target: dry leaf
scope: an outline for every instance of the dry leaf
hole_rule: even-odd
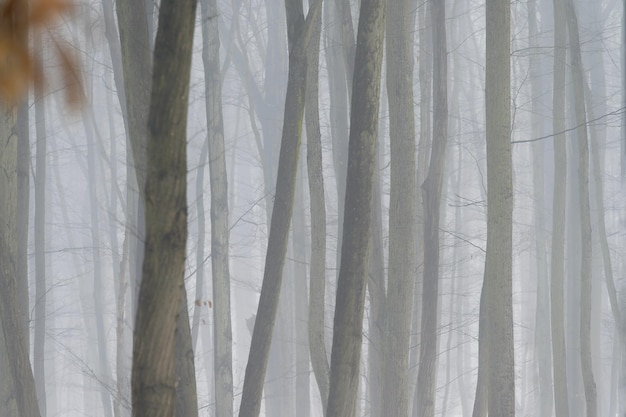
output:
[[[69,13],[73,7],[72,0],[5,0],[0,9],[0,99],[14,103],[27,93],[29,87],[33,86],[39,90],[44,84],[45,75],[37,71],[34,65],[34,61],[40,61],[41,57],[35,56],[28,46],[28,34],[42,30],[47,27],[61,15]],[[52,33],[48,32],[53,42],[56,46],[56,53],[61,65],[61,76],[65,84],[66,102],[74,108],[84,101],[79,64],[68,48],[59,46]]]

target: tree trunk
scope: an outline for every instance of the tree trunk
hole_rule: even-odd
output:
[[[315,3],[309,11],[309,16],[305,22],[301,0],[291,0],[286,2],[289,44],[289,76],[284,109],[284,121],[276,185],[276,193],[274,199],[263,281],[245,375],[239,417],[257,417],[260,412],[263,384],[267,367],[272,334],[277,312],[290,224],[292,214],[300,143],[306,82],[306,50],[311,33],[310,18],[320,11],[321,2]]]
[[[385,317],[382,341],[382,410],[391,415],[408,416],[409,406],[408,375],[410,334],[415,273],[415,183],[416,177],[414,112],[412,83],[413,79],[412,29],[411,8],[408,0],[389,0],[387,4],[386,47],[387,79],[387,93],[389,105],[389,120],[391,155],[391,179],[389,221],[389,254]]]
[[[488,414],[492,416],[511,417],[515,416],[515,387],[512,291],[512,223],[513,201],[511,141],[510,56],[510,3],[505,0],[487,0],[486,11],[486,120],[488,203],[487,253],[485,267],[485,287],[487,323],[487,337],[489,358],[488,385]]]
[[[0,293],[0,373],[1,377],[0,390],[0,400],[7,417],[36,417],[40,416],[35,387],[29,356],[29,349],[24,337],[23,318],[18,300],[17,249],[17,148],[18,138],[15,130],[17,111],[17,106],[8,107],[6,103],[0,103],[0,168],[4,174],[0,176],[0,212],[0,285],[3,289]]]
[[[307,166],[310,201],[311,232],[311,244],[309,278],[308,338],[312,369],[316,379],[322,402],[322,409],[325,414],[328,402],[329,382],[329,366],[326,346],[324,324],[326,268],[326,216],[321,137],[319,114],[319,52],[321,25],[321,12],[312,22],[313,28],[311,42],[308,48],[307,57],[307,81],[305,103],[305,119],[307,142]]]
[[[424,278],[422,298],[422,316],[419,371],[417,384],[418,388],[415,412],[424,417],[433,417],[435,410],[435,388],[437,371],[438,319],[439,245],[439,227],[441,196],[444,173],[448,120],[447,85],[447,53],[445,23],[445,1],[434,1],[431,5],[431,19],[433,31],[433,49],[434,53],[433,80],[433,139],[428,174],[422,186],[424,210]]]
[[[331,362],[330,389],[327,417],[353,417],[357,394],[362,337],[362,324],[368,263],[374,171],[377,154],[379,95],[385,21],[385,0],[363,0],[361,4],[353,81],[350,136],[348,156],[347,187],[345,199],[344,223],[341,261],[338,281]]]
[[[229,223],[228,190],[222,107],[218,22],[218,10],[216,0],[201,0],[202,13],[203,59],[205,70],[205,88],[208,131],[210,181],[211,191],[211,252],[213,288],[214,339],[214,358],[216,415],[228,417],[233,415],[232,334],[230,294],[229,251]]]
[[[597,416],[597,398],[596,385],[593,373],[591,349],[591,312],[592,270],[591,266],[592,258],[591,225],[589,195],[589,156],[587,126],[584,91],[584,78],[576,13],[572,0],[566,0],[566,8],[567,24],[571,50],[570,58],[574,95],[574,103],[577,127],[576,134],[578,141],[579,164],[578,168],[579,192],[581,239],[580,257],[581,261],[580,272],[581,276],[580,329],[580,349],[582,372],[586,404],[586,417],[593,417]]]
[[[154,54],[154,68],[148,128],[149,136],[147,147],[147,179],[145,192],[146,214],[146,232],[145,253],[134,337],[132,385],[133,417],[170,417],[174,415],[174,403],[176,384],[174,352],[174,343],[177,324],[176,318],[182,309],[184,317],[187,309],[180,306],[183,298],[185,248],[187,235],[186,178],[186,135],[188,96],[194,23],[196,0],[173,1],[165,0],[161,3],[161,9]],[[189,405],[196,410],[198,405]]]
[[[547,210],[545,204],[545,160],[544,155],[546,151],[544,141],[532,144],[533,170],[534,220],[535,238],[536,274],[537,283],[536,288],[535,335],[534,347],[536,360],[533,365],[534,374],[537,378],[536,396],[538,400],[536,412],[538,417],[550,417],[553,409],[553,386],[552,363],[550,349],[550,330],[549,321],[545,318],[549,316],[550,306],[547,257],[548,251],[546,235],[546,223],[544,214]],[[532,137],[539,137],[545,134],[544,126],[545,120],[541,108],[545,104],[541,99],[545,87],[541,77],[543,72],[540,57],[532,53],[529,59],[529,72],[531,76],[531,111]],[[537,0],[528,1],[528,26],[531,48],[538,48],[540,39],[537,14]]]
[[[566,186],[567,168],[567,155],[564,132],[565,128],[565,88],[566,32],[565,13],[563,0],[553,0],[554,8],[554,58],[553,81],[553,131],[555,135],[553,140],[554,152],[554,177],[551,258],[551,288],[550,292],[552,351],[553,366],[555,413],[556,417],[569,417],[569,410],[567,380],[565,333],[564,272]]]
[[[42,417],[47,416],[46,395],[45,350],[46,318],[46,266],[45,243],[46,213],[46,154],[47,150],[46,139],[46,132],[45,109],[42,92],[36,92],[35,103],[36,153],[35,200],[34,223],[35,271],[35,290],[34,323],[35,327],[33,345],[33,370],[40,413]],[[42,55],[41,34],[35,34],[33,38],[35,54]],[[43,64],[37,63],[38,70],[43,72]]]

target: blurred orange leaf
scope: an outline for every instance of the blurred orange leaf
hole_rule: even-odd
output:
[[[29,87],[42,88],[45,74],[38,73],[33,63],[42,59],[36,56],[28,45],[28,35],[36,31],[40,31],[47,27],[62,15],[70,12],[73,7],[72,0],[5,0],[0,7],[0,99],[14,103],[27,93]],[[73,106],[80,104],[84,98],[79,73],[79,64],[69,49],[60,46],[49,33],[56,46],[56,58],[60,61],[61,75],[65,85],[67,103]]]

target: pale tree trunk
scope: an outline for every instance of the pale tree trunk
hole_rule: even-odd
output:
[[[325,39],[326,58],[329,74],[330,105],[333,110],[330,115],[333,152],[333,162],[335,173],[337,192],[337,239],[336,266],[340,264],[343,224],[348,154],[349,121],[350,117],[349,111],[353,76],[355,43],[350,2],[345,0],[326,1],[325,10],[325,20],[330,23],[327,27]]]
[[[46,266],[45,243],[46,213],[46,154],[47,150],[46,139],[46,132],[45,109],[41,92],[37,90],[35,100],[36,153],[35,200],[34,223],[35,271],[35,290],[34,323],[35,327],[33,345],[33,370],[40,412],[42,417],[47,416],[46,395],[45,348],[46,318]],[[34,50],[38,56],[42,56],[41,34],[34,34]],[[43,71],[42,63],[37,62],[38,71]]]
[[[380,96],[380,82],[385,22],[385,0],[362,0],[359,21],[352,92],[350,137],[343,234],[334,323],[333,342],[331,357],[330,388],[327,417],[350,417],[354,415],[358,388],[362,338],[362,325],[368,264],[374,170],[376,165],[378,130],[378,115]]]
[[[380,151],[376,163],[374,178],[374,191],[372,205],[372,213],[369,264],[369,269],[367,288],[369,295],[369,309],[368,328],[369,332],[368,355],[369,368],[368,373],[368,380],[370,413],[371,417],[382,417],[382,366],[383,360],[382,349],[385,318],[386,294],[384,259],[383,238],[380,166]]]
[[[410,1],[404,0],[389,0],[387,4],[386,47],[386,61],[387,65],[386,80],[389,109],[389,120],[391,155],[391,181],[389,219],[389,253],[385,316],[381,350],[382,348],[382,409],[387,415],[408,416],[409,406],[408,378],[410,333],[415,275],[415,187],[416,173],[415,150],[415,132],[413,110],[413,67],[411,13]]]
[[[113,396],[113,416],[118,417],[126,414],[123,405],[124,398],[127,394],[127,387],[125,383],[128,368],[126,358],[126,322],[126,275],[125,266],[127,258],[127,236],[125,232],[120,254],[120,245],[118,239],[119,200],[123,199],[122,192],[117,183],[118,173],[118,166],[116,158],[111,158],[107,161],[107,157],[103,156],[103,160],[108,162],[111,181],[107,203],[109,240],[111,251],[112,271],[114,282],[116,322],[115,330],[116,349],[115,353],[116,361],[115,367],[116,371],[115,392]],[[113,93],[109,90],[105,94],[108,124],[109,155],[118,155],[118,144],[112,100]],[[109,77],[106,82],[111,82]]]
[[[576,132],[578,143],[579,164],[578,169],[581,239],[580,257],[581,261],[580,272],[581,281],[580,324],[580,349],[582,372],[586,404],[586,417],[593,417],[597,416],[597,391],[593,373],[591,349],[591,322],[592,258],[591,225],[589,195],[589,158],[586,107],[585,109],[584,78],[576,13],[572,0],[566,0],[566,7],[567,24],[571,50],[570,58],[574,95],[574,103],[577,127]]]
[[[293,296],[294,304],[293,308],[295,324],[293,341],[295,341],[295,415],[302,417],[310,417],[310,408],[309,347],[306,325],[308,313],[307,268],[307,259],[305,211],[303,171],[305,167],[301,160],[298,176],[293,222],[292,239],[294,259],[293,265],[294,271]]]
[[[24,334],[29,329],[24,329],[21,308],[18,299],[17,250],[17,141],[25,138],[18,138],[15,127],[17,115],[17,106],[8,106],[4,101],[0,106],[0,168],[4,174],[0,176],[0,212],[0,287],[4,290],[0,291],[0,373],[1,377],[0,388],[0,400],[7,417],[36,417],[40,415],[37,399],[34,380],[29,357],[29,350]]]
[[[432,29],[427,23],[431,14],[430,12],[431,2],[426,0],[418,9],[418,20],[419,48],[418,63],[420,99],[420,127],[417,157],[416,190],[416,254],[417,277],[414,287],[411,335],[410,367],[409,388],[414,397],[412,413],[416,413],[415,404],[415,399],[417,395],[417,380],[420,351],[422,307],[423,274],[424,252],[424,217],[423,192],[421,185],[425,181],[430,153],[432,130],[431,116],[432,100],[432,73],[433,69],[432,46]]]
[[[30,333],[29,329],[30,325],[29,297],[28,266],[28,236],[30,193],[30,168],[31,158],[29,134],[28,106],[28,102],[23,102],[18,106],[16,127],[18,139],[17,150],[17,205],[20,209],[17,212],[17,237],[18,241],[17,256],[17,287],[19,304],[23,307],[20,309],[21,321],[26,346],[30,346]]]
[[[626,13],[623,12],[622,17],[622,25],[621,36],[622,40],[621,47],[621,85],[622,91],[621,100],[622,108],[626,108]],[[626,121],[623,119],[620,131],[621,138],[620,143],[621,144],[620,149],[621,160],[620,161],[622,186],[626,185]],[[623,10],[626,10],[626,0],[622,0],[622,4]]]
[[[143,1],[131,0],[118,0],[115,7],[119,31],[121,63],[124,89],[118,88],[118,94],[122,109],[126,109],[125,125],[127,129],[128,194],[127,198],[128,210],[127,226],[130,230],[129,255],[129,283],[131,298],[132,323],[134,323],[143,259],[145,235],[145,207],[141,196],[144,191],[146,172],[146,148],[148,133],[147,129],[152,75],[152,61],[148,19]],[[117,59],[118,53],[114,51],[112,55],[113,63]],[[114,71],[121,65],[114,63],[113,66]],[[123,91],[125,96],[119,97]]]
[[[535,353],[534,373],[537,377],[536,398],[538,398],[537,411],[537,417],[550,417],[553,409],[553,386],[552,365],[550,349],[550,323],[547,319],[550,309],[548,279],[547,241],[545,233],[546,227],[545,214],[545,185],[544,181],[545,169],[544,157],[546,145],[542,142],[532,144],[533,170],[534,217],[536,265],[536,278],[537,282],[536,293],[535,339],[534,343]],[[531,84],[532,108],[531,113],[532,137],[538,137],[544,135],[544,118],[542,114],[542,102],[540,95],[543,91],[541,60],[536,54],[532,53],[529,58],[529,68]],[[528,1],[528,26],[531,48],[539,48],[540,33],[537,16],[537,0]]]
[[[431,18],[433,33],[433,139],[428,172],[422,187],[424,210],[424,278],[422,298],[422,316],[419,369],[418,374],[416,405],[414,415],[433,417],[435,410],[435,389],[437,370],[438,320],[439,252],[439,232],[440,206],[444,173],[448,122],[447,81],[447,54],[445,20],[445,2],[438,0],[431,3]]]
[[[229,259],[229,225],[228,190],[222,109],[218,24],[218,10],[216,0],[201,0],[202,13],[203,59],[205,70],[206,109],[208,126],[209,162],[211,197],[211,254],[213,287],[214,339],[214,358],[216,415],[227,417],[232,416],[233,412],[232,338]]]
[[[177,325],[177,315],[181,314],[188,322],[186,304],[182,305],[184,286],[185,248],[187,235],[186,178],[187,173],[186,154],[186,135],[188,96],[196,0],[175,1],[165,0],[161,4],[159,25],[155,42],[153,84],[148,125],[149,139],[147,145],[147,179],[145,192],[146,214],[146,233],[145,252],[134,336],[132,386],[133,417],[169,417],[174,415],[176,383],[175,364],[175,336]],[[197,411],[197,405],[191,403],[188,408]]]
[[[319,52],[321,25],[321,13],[312,21],[313,29],[311,41],[308,47],[307,58],[307,81],[305,101],[305,123],[307,139],[307,162],[308,182],[310,198],[311,241],[309,281],[308,341],[311,359],[311,364],[320,394],[324,414],[328,401],[329,379],[329,367],[324,330],[326,267],[326,215],[321,136],[319,114]]]
[[[515,384],[512,294],[512,223],[513,201],[511,140],[510,57],[510,3],[505,0],[487,0],[486,11],[486,90],[485,94],[486,110],[487,172],[488,193],[487,226],[487,253],[485,265],[485,306],[487,317],[487,338],[489,358],[488,381],[488,414],[492,416],[511,417],[515,416]]]
[[[553,131],[555,135],[553,142],[554,146],[554,174],[553,203],[550,284],[551,326],[555,413],[556,417],[569,417],[569,411],[566,358],[565,333],[564,272],[566,186],[567,168],[567,155],[564,132],[565,128],[565,88],[566,32],[565,13],[563,0],[553,0],[554,8],[554,56],[553,79]]]
[[[40,417],[34,380],[29,355],[28,338],[26,334],[29,330],[25,321],[28,314],[27,282],[18,282],[26,277],[24,265],[20,265],[20,245],[24,250],[24,242],[19,243],[20,235],[23,231],[24,224],[18,225],[18,184],[23,185],[23,182],[18,180],[18,142],[29,142],[27,136],[18,137],[19,133],[27,135],[27,130],[18,128],[18,106],[9,104],[0,99],[0,171],[4,174],[0,175],[0,261],[0,344],[0,404],[3,404],[3,412],[6,417]],[[12,23],[22,20],[28,11],[26,2],[18,2],[13,10]],[[16,31],[16,40],[24,46],[28,41],[26,31]],[[23,154],[23,148],[19,154]]]
[[[306,82],[306,51],[311,35],[311,21],[320,10],[321,2],[316,2],[305,19],[301,0],[289,0],[286,4],[290,56],[289,61],[289,75],[286,98],[284,105],[284,121],[274,201],[272,212],[263,281],[246,369],[239,417],[256,417],[260,413],[263,385],[269,357],[272,334],[275,324],[288,239],[289,226],[292,214],[300,143]]]
[[[195,183],[196,187],[196,198],[197,230],[196,257],[195,282],[195,294],[193,302],[193,307],[191,332],[193,350],[197,350],[197,346],[202,310],[206,301],[205,292],[205,250],[206,220],[204,200],[204,189],[205,167],[208,155],[208,139],[202,145],[199,158]]]
[[[89,185],[90,228],[91,248],[93,264],[93,283],[92,287],[93,313],[95,326],[97,362],[96,373],[106,383],[99,386],[100,395],[105,416],[112,416],[111,396],[106,386],[111,380],[106,336],[104,322],[104,294],[102,274],[103,270],[100,243],[100,230],[98,192],[98,180],[96,172],[98,168],[96,160],[96,154],[94,132],[94,119],[86,113],[83,117],[83,123],[87,145],[87,178]],[[92,306],[88,302],[86,305]]]

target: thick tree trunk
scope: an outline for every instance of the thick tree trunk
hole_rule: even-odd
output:
[[[146,214],[146,238],[142,280],[140,289],[134,338],[132,386],[133,417],[170,417],[174,415],[174,403],[176,384],[174,353],[174,343],[177,324],[176,318],[182,308],[184,317],[187,310],[180,307],[184,289],[184,266],[187,231],[186,180],[187,171],[186,156],[186,135],[188,96],[196,0],[173,1],[165,0],[161,4],[160,18],[155,45],[151,103],[148,127],[149,137],[147,148],[147,179],[145,192]],[[197,405],[191,404],[190,409],[197,409]]]
[[[362,0],[359,20],[353,88],[347,181],[348,185],[345,198],[344,225],[334,324],[333,344],[331,358],[330,390],[327,417],[353,417],[358,387],[362,337],[362,324],[368,263],[374,169],[377,155],[378,117],[380,94],[380,81],[385,21],[385,0]]]

